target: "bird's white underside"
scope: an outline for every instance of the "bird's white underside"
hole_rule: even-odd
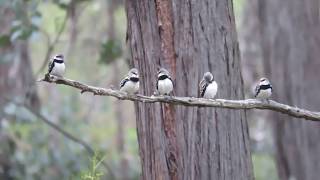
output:
[[[264,90],[260,90],[257,96],[256,97],[256,98],[261,99],[267,99],[272,95],[272,91],[270,87],[269,89]]]
[[[158,91],[160,95],[170,94],[173,89],[173,85],[171,80],[167,78],[167,79],[162,80],[158,80]]]
[[[125,92],[129,94],[134,94],[138,92],[139,90],[139,82],[135,82],[130,81],[126,82],[124,86],[120,88],[120,91]]]
[[[203,97],[205,98],[212,99],[216,96],[218,88],[218,85],[217,84],[214,80],[212,83],[208,85],[205,92]]]
[[[55,63],[53,68],[51,72],[50,73],[51,75],[60,76],[58,77],[63,77],[63,76],[65,72],[65,64],[63,63]]]

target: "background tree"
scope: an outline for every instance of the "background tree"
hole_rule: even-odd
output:
[[[285,103],[310,109],[319,112],[320,98],[318,91],[319,87],[317,72],[320,67],[319,55],[320,43],[319,30],[320,32],[319,5],[319,0],[309,0],[305,1],[293,0],[278,0],[262,1],[250,0],[247,4],[251,14],[247,16],[247,20],[255,23],[255,27],[249,33],[257,35],[255,41],[258,48],[258,53],[263,60],[262,64],[268,78],[269,76],[274,87],[274,94],[273,98]],[[285,115],[274,113],[271,118],[274,119],[275,145],[279,178],[284,180],[295,179],[313,180],[318,178],[320,166],[319,161],[320,146],[318,140],[320,136],[319,123],[309,122],[303,122],[296,120],[291,120],[292,118]]]
[[[35,102],[31,92],[36,92],[36,89],[29,90],[39,76],[46,73],[48,60],[56,53],[61,53],[65,55],[67,67],[66,77],[74,77],[104,87],[114,85],[109,75],[113,74],[111,66],[103,66],[98,62],[100,50],[114,50],[113,45],[109,47],[103,46],[107,36],[106,28],[109,21],[106,16],[109,1],[105,0],[84,1],[80,0],[65,1],[61,0],[37,1],[12,0],[14,1],[0,1],[0,22],[1,26],[0,35],[0,105],[0,124],[1,128],[0,147],[0,165],[3,170],[0,179],[41,179],[50,177],[50,179],[79,179],[91,165],[93,157],[92,152],[96,151],[99,156],[97,162],[103,157],[104,164],[108,164],[108,168],[100,163],[98,171],[103,171],[103,179],[118,179],[123,176],[122,159],[126,158],[127,167],[126,174],[132,180],[139,176],[140,169],[135,130],[134,108],[131,104],[123,103],[126,110],[122,114],[127,123],[123,127],[123,145],[126,149],[125,153],[119,152],[116,147],[118,132],[116,128],[117,118],[114,112],[113,104],[114,100],[82,95],[66,89],[48,85],[42,85],[37,94],[41,101],[41,106],[31,102]],[[125,19],[124,7],[120,4],[114,11],[114,21],[110,23],[114,28],[114,35],[118,42],[116,49],[124,49],[125,25]],[[126,65],[117,75],[122,77],[124,72],[128,70]],[[118,53],[116,58],[124,60],[123,54]],[[55,124],[57,129],[47,125],[51,123]],[[29,107],[36,107],[34,112],[30,111]],[[78,138],[78,142],[73,137]]]
[[[150,95],[154,93],[156,79],[155,75],[159,67],[164,67],[171,71],[175,85],[174,94],[180,96],[198,96],[198,83],[205,71],[212,71],[219,85],[218,98],[237,99],[244,99],[239,53],[232,2],[231,0],[220,1],[203,0],[199,2],[172,0],[174,1],[152,1],[142,0],[140,1],[127,1],[126,7],[128,22],[128,31],[127,35],[132,53],[132,64],[140,69],[142,78],[140,94]],[[137,125],[143,179],[252,179],[252,170],[249,145],[248,129],[244,110],[236,111],[221,109],[174,106],[166,104],[146,104],[136,103]]]
[[[0,174],[0,179],[11,179],[10,170],[12,168],[12,162],[10,159],[14,153],[16,148],[16,143],[11,135],[2,131],[2,119],[7,117],[4,111],[4,109],[12,99],[20,98],[24,99],[25,103],[35,108],[39,108],[40,103],[36,89],[34,86],[35,81],[32,70],[28,48],[28,41],[18,41],[28,36],[27,32],[31,26],[26,25],[25,19],[22,19],[21,16],[24,16],[26,12],[26,4],[24,3],[19,4],[20,14],[16,14],[15,10],[6,4],[0,7],[0,26],[2,27],[0,30],[0,103],[0,141],[1,145],[0,154],[0,167],[2,170]],[[21,24],[17,25],[15,30],[12,30],[11,22],[20,20]],[[14,35],[17,31],[21,31],[19,35]]]

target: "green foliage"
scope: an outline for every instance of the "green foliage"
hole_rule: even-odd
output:
[[[13,136],[17,147],[12,153],[11,158],[11,166],[10,173],[12,178],[17,179],[42,179],[45,177],[51,177],[48,179],[69,179],[74,174],[80,173],[85,166],[87,162],[86,158],[88,154],[81,146],[70,143],[70,140],[66,139],[50,129],[42,123],[38,122],[33,122],[31,123],[19,123],[13,124],[5,131]],[[59,148],[55,147],[59,144]]]
[[[87,168],[89,169],[84,172],[80,174],[82,175],[80,176],[81,180],[100,180],[103,175],[103,173],[100,169],[99,171],[99,167],[103,161],[104,161],[105,157],[102,157],[100,153],[95,152],[94,156],[92,157],[90,167]]]
[[[276,166],[275,161],[273,156],[269,154],[260,154],[257,153],[252,155],[252,160],[253,162],[255,179],[258,180],[278,180]]]
[[[13,45],[20,41],[29,41],[29,53],[33,68],[36,72],[42,62],[47,50],[47,37],[52,42],[63,24],[68,9],[71,2],[81,3],[86,2],[77,7],[77,41],[69,48],[71,18],[67,19],[67,24],[59,41],[55,44],[54,53],[60,52],[66,54],[67,64],[66,77],[76,77],[80,80],[98,86],[108,86],[110,70],[91,60],[99,59],[100,53],[99,47],[106,60],[122,59],[123,53],[123,43],[126,27],[124,8],[118,8],[115,14],[115,41],[100,42],[107,37],[105,28],[107,23],[104,13],[106,9],[104,0],[51,0],[47,1],[35,0],[6,0],[6,5],[12,9],[14,16],[9,25],[8,34],[0,34],[0,46]],[[110,175],[101,164],[101,155],[90,160],[91,155],[80,145],[65,137],[22,108],[10,104],[5,108],[5,112],[8,116],[5,121],[7,125],[3,128],[3,132],[13,137],[14,144],[0,142],[0,151],[3,150],[10,161],[10,178],[17,180],[37,180],[44,179],[48,180],[71,179],[112,179]],[[126,150],[125,155],[119,153],[116,146],[117,120],[114,114],[113,100],[108,98],[96,98],[86,93],[81,94],[71,88],[66,88],[62,86],[48,86],[38,87],[43,114],[62,128],[90,145],[91,147],[107,154],[105,159],[116,175],[121,174],[121,162],[124,155],[128,163],[128,179],[139,179],[141,170],[139,161],[135,122],[133,118],[128,119],[125,126],[125,142]],[[15,59],[16,53],[9,53],[0,55],[0,63],[8,62],[1,59]],[[132,108],[131,104],[123,107],[127,109]],[[128,116],[132,118],[132,114],[126,112]]]
[[[11,44],[10,39],[10,35],[4,35],[0,36],[0,48],[6,47],[10,45]]]
[[[39,2],[35,1],[14,0],[12,1],[6,1],[2,3],[1,4],[7,8],[12,12],[15,14],[12,21],[11,22],[10,28],[10,32],[7,32],[7,34],[2,34],[0,37],[0,47],[5,47],[9,46],[17,40],[25,40],[29,38],[33,33],[38,31],[39,27],[39,20],[41,17],[41,15],[37,8]]]
[[[99,62],[102,63],[109,64],[111,63],[118,58],[122,56],[122,49],[121,44],[119,40],[115,40],[111,39],[107,41],[102,43],[101,45],[100,56]]]
[[[233,0],[234,11],[236,20],[240,19],[239,17],[241,16],[244,8],[244,6],[246,2],[247,1],[241,0]]]
[[[64,10],[68,10],[67,9],[69,5],[70,2],[71,4],[71,0],[54,0],[53,2],[58,5],[58,7]]]

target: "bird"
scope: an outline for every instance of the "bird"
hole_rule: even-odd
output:
[[[134,94],[138,93],[139,89],[139,74],[138,69],[134,68],[130,69],[127,75],[124,79],[121,80],[120,85],[120,91],[129,94]]]
[[[261,78],[255,89],[255,97],[258,99],[263,99],[261,100],[268,99],[270,96],[271,98],[272,92],[272,85],[271,85],[269,80],[266,78]]]
[[[169,95],[173,90],[173,82],[170,76],[170,74],[166,69],[162,68],[160,68],[159,72],[158,70],[157,79],[156,88],[157,92],[161,95]]]
[[[58,54],[56,55],[51,59],[49,63],[48,74],[60,77],[64,77],[63,76],[65,72],[65,68],[64,57],[62,54]]]
[[[212,74],[213,73],[208,72],[204,73],[203,77],[199,84],[200,96],[204,98],[211,99],[212,99],[216,96],[218,89],[218,85],[215,80],[214,82],[214,78]]]

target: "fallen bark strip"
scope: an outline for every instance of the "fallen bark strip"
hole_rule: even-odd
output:
[[[81,93],[87,92],[91,92],[95,95],[104,96],[111,96],[123,100],[137,101],[145,103],[153,103],[160,102],[173,104],[178,105],[190,106],[207,107],[225,108],[232,109],[262,109],[275,111],[289,115],[293,117],[314,121],[320,121],[320,112],[315,112],[283,104],[277,102],[272,100],[267,101],[255,100],[257,99],[236,100],[214,99],[215,100],[201,98],[189,97],[162,96],[155,96],[133,95],[128,95],[124,93],[117,90],[112,89],[108,89],[97,87],[87,85],[74,80],[63,78],[50,76],[46,75],[43,79],[39,80],[39,82],[44,81],[50,83],[62,84],[76,88],[82,91]]]

